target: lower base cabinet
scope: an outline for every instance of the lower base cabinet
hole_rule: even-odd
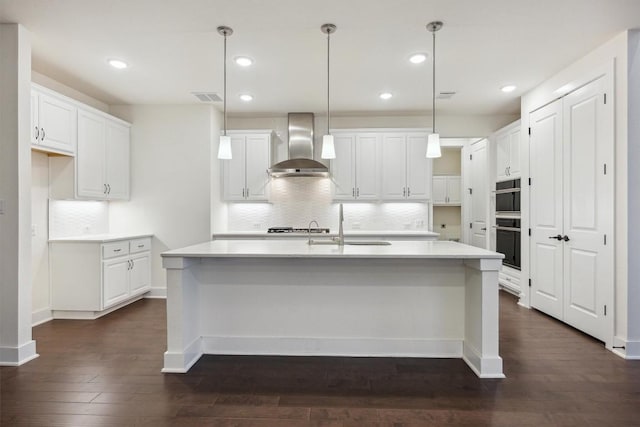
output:
[[[502,269],[499,273],[499,285],[504,289],[518,296],[522,291],[520,283],[520,279],[521,273],[520,271],[503,265]]]
[[[137,299],[151,288],[151,254],[151,237],[122,240],[107,243],[97,242],[50,242],[51,288],[51,306],[54,318],[87,319],[98,317]]]

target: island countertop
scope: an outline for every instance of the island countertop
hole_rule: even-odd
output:
[[[501,259],[505,256],[499,253],[451,241],[391,241],[391,245],[309,245],[306,240],[215,240],[191,246],[172,250],[162,253],[163,258],[312,258],[337,258],[352,259],[391,258],[458,259]]]

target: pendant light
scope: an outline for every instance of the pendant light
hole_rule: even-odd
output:
[[[223,100],[223,125],[224,129],[222,137],[220,136],[218,152],[218,159],[232,159],[231,140],[229,136],[227,136],[227,128],[226,121],[227,117],[226,110],[226,104],[227,98],[226,93],[227,83],[226,85],[227,63],[227,37],[233,34],[233,30],[231,28],[224,26],[219,26],[217,29],[218,33],[224,36],[224,74],[223,81],[224,79]]]
[[[321,31],[327,35],[327,133],[323,136],[323,140],[321,158],[324,159],[334,159],[336,156],[333,135],[330,134],[330,35],[336,31],[337,27],[333,24],[325,24],[321,26]]]
[[[441,157],[440,138],[436,130],[436,113],[435,106],[436,92],[435,86],[436,82],[435,71],[436,62],[435,47],[436,32],[440,30],[443,26],[443,22],[439,21],[433,21],[426,25],[427,30],[431,32],[433,36],[433,43],[432,82],[432,132],[428,137],[426,156],[428,158],[437,158]]]

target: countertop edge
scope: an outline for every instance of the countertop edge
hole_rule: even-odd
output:
[[[119,234],[107,235],[107,234],[91,236],[92,235],[82,236],[74,236],[59,238],[49,239],[48,243],[106,243],[115,241],[128,240],[155,236],[151,233],[137,233],[135,234]]]

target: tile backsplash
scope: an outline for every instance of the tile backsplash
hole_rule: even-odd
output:
[[[273,179],[269,185],[269,203],[231,203],[227,204],[228,214],[228,229],[216,231],[266,231],[268,227],[289,226],[300,228],[306,228],[311,220],[317,220],[320,227],[328,227],[337,232],[338,224],[338,203],[333,200],[332,190],[333,184],[329,178],[302,177],[283,179]],[[380,230],[428,230],[429,205],[425,203],[402,202],[394,203],[344,202],[345,229]]]
[[[85,201],[63,200],[55,200],[49,199],[49,238],[59,238],[89,234],[101,234],[108,233],[109,227],[108,202],[104,201]]]

